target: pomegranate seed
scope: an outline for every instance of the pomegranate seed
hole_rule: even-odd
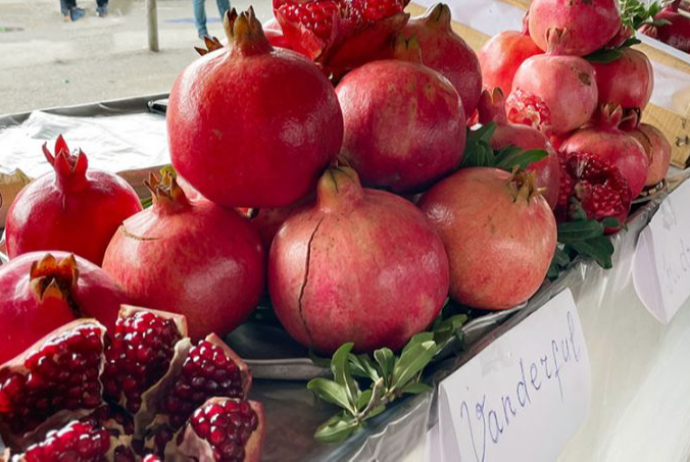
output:
[[[541,131],[549,137],[551,129],[551,113],[546,103],[537,96],[519,89],[510,94],[506,101],[507,119],[514,123],[530,126]]]
[[[82,422],[74,421],[61,430],[54,430],[48,433],[44,441],[30,446],[24,455],[26,461],[46,461],[61,460],[77,462],[98,461],[104,461],[107,453],[110,448],[110,438],[108,432],[100,426],[95,426]]]

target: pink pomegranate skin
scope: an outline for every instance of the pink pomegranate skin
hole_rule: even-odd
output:
[[[170,177],[164,177],[163,183],[153,183],[154,205],[125,221],[112,240],[106,252],[103,267],[124,289],[136,305],[182,314],[188,319],[190,337],[196,342],[211,333],[225,335],[246,319],[256,306],[263,291],[265,263],[264,251],[257,233],[237,211],[223,208],[207,200],[189,202],[183,192]]]
[[[439,233],[449,255],[450,267],[450,294],[454,300],[472,307],[493,310],[508,309],[525,301],[537,291],[546,275],[556,247],[556,224],[554,216],[546,200],[534,191],[521,191],[511,190],[511,173],[499,169],[481,167],[462,169],[437,184],[427,192],[418,204]]]
[[[34,252],[23,254],[0,267],[0,316],[0,365],[21,353],[42,338],[54,330],[80,317],[92,317],[97,319],[109,329],[114,329],[120,305],[129,301],[126,295],[102,269],[83,258],[59,251],[52,251],[49,256],[44,252]],[[57,266],[63,261],[62,267]],[[74,269],[77,273],[75,279]]]
[[[621,120],[622,111],[614,106],[602,106],[601,120],[595,121],[590,125],[577,131],[561,145],[561,152],[567,153],[576,152],[586,152],[594,155],[615,165],[626,178],[629,184],[632,198],[636,198],[644,187],[647,178],[648,158],[642,145],[635,139],[618,128]]]
[[[645,183],[647,187],[655,186],[665,178],[668,171],[671,159],[672,148],[668,140],[659,129],[652,125],[642,123],[635,130],[625,132],[636,139],[644,148],[649,161],[647,176]]]
[[[448,292],[448,259],[440,239],[420,211],[412,203],[388,192],[361,188],[355,171],[349,168],[338,167],[327,171],[318,184],[316,205],[289,217],[274,239],[269,258],[269,289],[274,309],[282,324],[294,339],[323,353],[332,353],[345,342],[353,342],[358,352],[369,352],[384,346],[396,350],[404,346],[413,335],[428,327],[440,311]]]
[[[653,69],[650,61],[645,54],[634,49],[624,49],[621,58],[610,63],[592,63],[596,73],[596,79],[600,104],[612,103],[621,106],[625,109],[637,108],[644,109],[651,98],[654,82]]]
[[[522,63],[529,58],[536,55],[543,54],[542,50],[537,46],[531,38],[525,22],[525,30],[521,32],[515,31],[506,31],[494,36],[484,45],[479,53],[478,57],[482,72],[483,87],[490,90],[499,87],[506,96],[510,93],[515,74]]]
[[[430,8],[421,16],[411,18],[401,33],[407,39],[413,37],[417,38],[422,54],[422,63],[427,66],[439,72],[451,82],[461,97],[466,116],[471,117],[477,107],[482,87],[482,73],[477,55],[467,43],[452,30],[450,8],[446,5],[441,3]]]
[[[371,62],[347,74],[336,88],[345,121],[345,131],[341,159],[357,171],[364,184],[370,186],[387,187],[396,192],[406,193],[419,191],[448,173],[461,162],[466,139],[466,122],[461,99],[449,81],[436,72],[417,63],[395,60],[384,60]]]
[[[171,90],[167,120],[169,145],[173,167],[196,189],[209,200],[227,207],[283,207],[304,196],[313,189],[320,174],[336,157],[341,147],[343,128],[342,116],[333,87],[318,67],[297,53],[270,45],[252,12],[242,14],[232,22],[228,35],[230,45],[217,52],[207,54],[194,62],[181,73]]]
[[[495,89],[491,92],[484,90],[479,105],[479,121],[483,124],[491,122],[496,122],[496,129],[489,142],[491,149],[498,150],[510,146],[517,146],[526,151],[536,149],[548,151],[547,157],[528,166],[526,170],[533,173],[536,179],[536,187],[545,188],[543,195],[553,210],[557,206],[560,183],[560,166],[557,152],[552,146],[544,134],[533,128],[528,126],[509,123],[506,118],[504,104],[504,97],[500,89]]]
[[[530,34],[535,43],[543,50],[547,51],[547,30],[554,29],[569,30],[571,38],[563,51],[566,55],[585,56],[603,47],[617,34],[621,27],[621,19],[618,0],[533,0],[529,10],[529,28]]]

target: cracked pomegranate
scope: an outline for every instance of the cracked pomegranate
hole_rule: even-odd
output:
[[[10,360],[55,329],[80,317],[95,317],[108,328],[113,328],[120,305],[128,300],[125,294],[102,269],[88,261],[64,252],[55,252],[48,254],[41,252],[23,254],[0,267],[0,293],[4,295],[0,300],[0,364]]]
[[[547,274],[556,246],[556,223],[551,209],[534,184],[534,176],[529,173],[514,174],[494,168],[479,167],[462,169],[434,186],[422,198],[419,205],[439,234],[449,255],[450,269],[450,294],[453,299],[470,307],[493,310],[512,308],[524,302],[538,290]]]
[[[356,351],[369,352],[385,346],[395,350],[401,348],[415,334],[428,327],[440,310],[448,293],[448,261],[442,243],[421,212],[411,202],[387,192],[362,188],[356,173],[352,168],[336,167],[326,172],[318,183],[316,205],[295,213],[288,218],[274,239],[269,258],[269,289],[275,312],[290,335],[300,343],[324,353],[331,353],[345,342],[353,342]]]
[[[579,57],[563,55],[563,45],[569,41],[569,32],[550,29],[548,36],[549,49],[546,54],[534,56],[526,60],[519,68],[514,77],[512,91],[506,102],[507,117],[511,122],[528,125],[538,129],[548,136],[564,134],[580,127],[589,121],[597,108],[598,94],[594,69],[587,61]]]
[[[59,136],[55,144],[55,154],[48,151],[47,144],[43,146],[44,155],[54,170],[38,178],[22,189],[9,208],[5,225],[7,252],[10,258],[32,251],[53,251],[58,250],[72,252],[100,266],[106,248],[111,238],[123,220],[141,210],[142,206],[133,188],[117,175],[88,168],[87,156],[80,150],[72,155],[63,137]]]
[[[230,46],[205,55],[186,68],[177,79],[171,91],[167,119],[168,134],[171,158],[175,170],[206,198],[218,204],[229,207],[280,207],[295,202],[313,189],[320,174],[336,158],[342,143],[343,124],[341,111],[332,85],[317,66],[293,51],[271,47],[251,8],[239,15],[233,10],[227,15],[226,30]]]
[[[644,109],[651,98],[654,82],[653,69],[650,61],[645,54],[634,49],[623,49],[620,58],[610,63],[592,63],[596,73],[596,79],[600,104],[612,103],[621,106],[625,109]]]
[[[242,323],[255,308],[263,291],[265,256],[258,234],[248,221],[236,211],[224,208],[206,200],[190,202],[171,174],[167,171],[160,182],[153,175],[147,183],[153,197],[153,206],[126,220],[109,245],[102,266],[124,289],[135,304],[185,315],[189,323],[190,337],[197,342],[213,331],[223,336]]]

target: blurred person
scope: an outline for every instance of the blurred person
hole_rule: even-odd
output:
[[[206,24],[207,21],[205,9],[205,0],[193,0],[193,4],[196,26],[199,38],[203,38],[209,35]],[[230,8],[230,4],[229,0],[216,0],[217,5],[221,20],[222,21],[226,13]]]
[[[60,0],[61,11],[65,21],[76,21],[85,15],[85,10],[78,7],[75,0]],[[108,14],[108,0],[96,0],[97,5],[96,12],[97,16],[104,17]]]

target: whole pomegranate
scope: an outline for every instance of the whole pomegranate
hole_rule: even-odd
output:
[[[636,139],[644,149],[649,161],[645,186],[650,187],[655,186],[665,178],[669,168],[672,154],[672,148],[669,142],[663,133],[658,128],[649,124],[641,123],[633,129],[625,132]]]
[[[170,94],[167,122],[171,159],[176,170],[205,197],[221,205],[233,207],[275,207],[289,205],[313,189],[320,174],[336,157],[341,147],[343,128],[342,114],[332,85],[319,69],[305,58],[289,50],[275,49],[268,42],[251,8],[238,16],[234,10],[229,13],[226,32],[231,46],[203,56],[184,70],[175,83]]]
[[[22,255],[1,266],[0,273],[0,320],[0,365],[19,354],[41,338],[55,329],[80,317],[95,317],[109,328],[113,327],[121,304],[127,301],[125,294],[102,269],[82,258],[63,252],[53,252],[49,255],[39,251]]]
[[[385,346],[397,351],[415,334],[428,327],[440,311],[448,293],[448,261],[442,243],[421,212],[409,202],[386,191],[363,189],[354,170],[346,167],[335,167],[326,172],[319,181],[315,205],[289,217],[274,239],[269,258],[269,288],[274,310],[284,327],[295,340],[322,353],[332,353],[345,342],[353,342],[356,351],[369,352]]]
[[[497,310],[514,307],[525,301],[537,291],[545,278],[556,248],[557,231],[554,216],[548,204],[535,187],[533,174],[527,173],[512,174],[503,170],[487,167],[462,169],[435,185],[422,197],[419,206],[439,233],[449,255],[450,269],[450,295],[456,301],[475,308]]]
[[[506,118],[504,104],[504,96],[500,88],[496,88],[491,91],[483,91],[479,105],[479,123],[484,124],[492,122],[496,123],[496,128],[489,142],[491,149],[498,150],[511,146],[519,147],[523,150],[531,150],[535,149],[548,151],[547,157],[528,166],[526,170],[535,174],[535,187],[544,188],[543,194],[552,209],[556,206],[560,184],[560,168],[557,152],[543,133],[531,127],[509,123]]]
[[[566,153],[579,152],[590,153],[610,163],[618,168],[629,183],[632,198],[636,198],[644,187],[646,181],[649,162],[643,146],[635,139],[619,129],[623,114],[621,106],[605,105],[601,108],[599,117],[590,125],[578,130],[561,145],[561,152]]]
[[[473,114],[477,106],[482,88],[482,73],[477,55],[462,38],[453,31],[451,25],[451,11],[447,4],[439,3],[427,10],[423,16],[411,18],[402,31],[402,35],[407,39],[416,37],[421,50],[422,64],[439,72],[450,81],[460,95],[465,113],[468,118]]]
[[[686,14],[682,14],[679,9],[682,0],[675,0],[665,7],[660,13],[655,16],[655,21],[664,21],[667,23],[657,26],[644,25],[640,30],[644,34],[657,39],[675,48],[690,54],[690,19]]]
[[[450,82],[435,71],[417,63],[395,60],[383,60],[369,63],[347,74],[337,86],[336,91],[343,112],[345,131],[341,159],[355,169],[361,177],[363,184],[389,188],[396,192],[408,193],[422,190],[458,166],[461,161],[466,139],[466,121],[462,102],[457,92]]]
[[[651,98],[654,82],[653,69],[650,61],[645,54],[637,50],[628,48],[623,50],[619,59],[609,63],[592,63],[596,73],[596,79],[600,104],[612,103],[621,106],[625,109],[637,108],[641,110],[645,108]]]
[[[310,194],[299,201],[287,207],[263,209],[256,211],[250,222],[254,228],[258,231],[265,249],[269,249],[276,234],[290,215],[306,206],[312,206],[315,199],[314,194]]]
[[[498,87],[505,95],[510,94],[514,77],[518,69],[524,61],[533,56],[544,53],[534,42],[529,34],[527,14],[523,22],[524,26],[522,32],[514,31],[506,31],[498,34],[485,43],[478,55],[482,73],[483,88],[491,90]]]
[[[89,169],[86,155],[81,150],[72,155],[63,137],[59,136],[56,142],[54,156],[44,144],[43,152],[54,170],[29,183],[16,197],[9,208],[5,226],[7,251],[10,258],[32,251],[60,250],[74,253],[100,266],[108,243],[122,221],[141,210],[142,206],[136,192],[121,177],[107,172]]]
[[[548,35],[549,48],[546,54],[534,56],[526,60],[519,68],[513,80],[512,91],[506,102],[507,118],[512,122],[533,126],[548,135],[559,135],[578,128],[590,120],[597,107],[598,95],[594,69],[587,61],[576,56],[565,56],[562,51],[569,40],[569,32],[550,29]]]
[[[617,34],[621,27],[621,16],[617,0],[532,0],[529,11],[529,28],[530,34],[535,43],[543,50],[548,50],[548,41],[547,34],[550,29],[559,29],[569,31],[571,38],[563,49],[563,53],[568,55],[585,56],[603,47]]]
[[[184,314],[190,322],[190,337],[197,341],[213,331],[224,335],[242,323],[255,307],[263,290],[264,278],[264,251],[258,235],[246,219],[233,210],[226,209],[206,200],[190,202],[168,171],[160,183],[153,175],[147,184],[153,195],[153,206],[127,220],[113,238],[106,252],[103,267],[124,289],[135,303],[161,310]]]

